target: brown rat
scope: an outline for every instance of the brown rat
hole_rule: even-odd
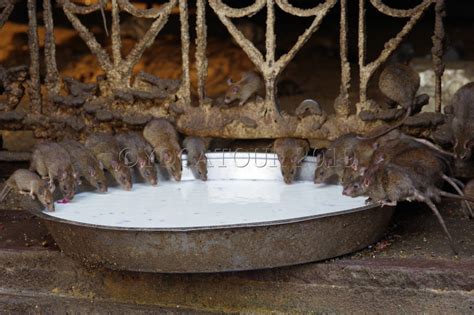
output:
[[[79,177],[83,177],[90,184],[101,192],[107,192],[107,183],[105,175],[98,161],[88,150],[85,146],[77,141],[73,140],[64,140],[59,143],[70,155],[74,170]]]
[[[128,165],[137,167],[142,177],[151,185],[157,185],[157,170],[154,161],[153,147],[146,141],[142,134],[135,132],[129,132],[116,135],[116,138],[120,146],[121,152],[126,164]]]
[[[253,71],[248,71],[243,74],[241,80],[234,82],[229,78],[227,82],[229,86],[226,92],[224,100],[225,104],[229,104],[235,101],[235,100],[239,100],[239,106],[244,105],[250,97],[256,94],[263,86],[263,82],[259,74]]]
[[[361,174],[369,165],[373,154],[375,150],[389,141],[403,137],[403,135],[398,130],[394,130],[378,138],[371,138],[363,139],[358,135],[354,133],[349,133],[341,136],[332,142],[324,154],[319,155],[314,179],[315,183],[321,183],[329,181],[333,176],[337,176],[339,183],[344,183]]]
[[[363,181],[358,183],[373,202],[377,202],[383,205],[395,205],[401,201],[417,201],[426,203],[436,216],[449,240],[452,250],[457,254],[457,249],[442,217],[437,208],[430,198],[418,188],[424,185],[418,181],[419,177],[411,176],[405,168],[394,164],[390,163],[382,167],[377,167],[363,177]],[[344,194],[350,195],[351,191],[351,187],[344,187]],[[353,191],[361,193],[359,189],[353,187],[355,183],[351,183]]]
[[[183,145],[187,152],[187,164],[191,169],[194,176],[198,179],[205,181],[207,180],[207,158],[205,154],[208,149],[210,144],[210,138],[194,137],[186,137],[183,142]]]
[[[464,195],[455,179],[449,176],[452,172],[451,168],[452,162],[451,156],[443,153],[412,138],[403,138],[401,139],[395,139],[386,143],[374,152],[370,167],[381,167],[386,164],[391,162],[397,165],[404,167],[412,174],[417,174],[423,183],[423,187],[432,192],[440,192],[437,188],[433,190],[433,187],[441,187],[446,182],[450,184],[457,192],[460,196]],[[468,217],[473,217],[473,212],[471,207],[466,200],[466,206],[468,210],[466,213]],[[441,195],[434,193],[431,197],[438,201]]]
[[[333,176],[337,176],[339,182],[342,182],[342,178],[346,168],[350,166],[351,161],[350,160],[353,155],[354,149],[361,141],[356,133],[349,133],[339,137],[331,143],[326,151],[322,155],[318,155],[317,169],[315,170],[314,183],[322,183],[330,180]]]
[[[29,170],[23,169],[18,169],[12,174],[6,182],[4,187],[0,195],[0,202],[2,202],[11,191],[14,190],[21,194],[29,194],[32,199],[38,199],[42,205],[46,207],[50,211],[54,211],[54,203],[53,196],[51,192],[48,187],[47,183],[43,180],[36,174]]]
[[[182,152],[179,143],[179,136],[174,126],[170,122],[163,118],[151,120],[146,126],[143,131],[144,138],[152,145],[155,154],[158,158],[160,164],[167,169],[170,175],[177,181],[181,181],[182,167],[181,154]]]
[[[474,149],[474,82],[470,82],[459,89],[453,96],[451,101],[452,111],[453,109],[451,124],[451,128],[454,134],[455,140],[454,147],[454,151],[458,158],[465,160],[471,159],[470,158]]]
[[[43,142],[35,146],[33,150],[30,166],[30,170],[35,171],[43,178],[49,178],[50,190],[54,191],[54,181],[57,180],[61,191],[66,199],[73,199],[76,189],[76,180],[77,174],[75,174],[69,154],[66,150],[56,143],[50,142]]]
[[[309,149],[309,144],[307,140],[291,138],[279,138],[274,141],[273,150],[277,155],[280,162],[282,175],[286,184],[290,184],[295,180],[296,174],[297,169],[305,157],[308,153]]]
[[[407,159],[400,158],[400,154],[387,163],[382,162],[374,164],[368,169],[363,177],[345,186],[343,193],[352,196],[357,196],[364,193],[370,197],[372,201],[384,204],[396,205],[398,201],[417,201],[426,203],[431,209],[437,217],[444,230],[451,242],[452,249],[456,252],[451,237],[441,216],[433,201],[438,202],[441,197],[445,197],[466,200],[474,200],[473,198],[453,194],[443,191],[436,186],[445,176],[443,173],[443,161],[438,159],[428,152],[418,148],[409,150],[406,153]]]
[[[406,110],[405,116],[396,124],[388,128],[384,131],[377,135],[371,136],[371,138],[377,138],[395,129],[399,128],[412,113],[415,100],[416,94],[420,86],[420,76],[415,70],[408,65],[400,63],[388,64],[381,73],[379,79],[379,89],[384,95]]]
[[[132,181],[130,168],[120,160],[120,147],[118,142],[112,135],[103,133],[94,133],[89,136],[85,142],[85,146],[96,158],[99,162],[102,168],[104,168],[112,174],[114,178],[120,185],[123,189],[128,191],[132,189]]]

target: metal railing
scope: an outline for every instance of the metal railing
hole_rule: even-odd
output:
[[[0,76],[4,86],[19,84],[27,87],[29,110],[24,113],[15,113],[15,104],[3,107],[0,112],[0,118],[5,129],[34,129],[38,136],[51,137],[66,130],[79,133],[95,127],[97,121],[120,121],[124,124],[142,125],[155,116],[164,116],[174,121],[181,132],[189,134],[235,138],[271,138],[289,136],[317,139],[333,139],[344,131],[364,132],[372,128],[378,123],[365,123],[357,115],[364,110],[374,110],[367,94],[368,83],[378,68],[383,65],[427,10],[433,6],[436,17],[433,29],[433,66],[436,76],[435,102],[437,111],[441,111],[441,78],[444,68],[442,60],[444,33],[443,24],[444,0],[424,0],[414,8],[405,10],[390,8],[380,0],[359,0],[358,28],[359,98],[356,114],[350,114],[349,89],[351,85],[351,66],[348,60],[348,45],[347,0],[327,0],[313,8],[304,9],[293,6],[286,0],[258,0],[244,8],[233,8],[218,0],[196,0],[196,39],[195,64],[190,64],[190,50],[189,13],[187,0],[171,0],[160,6],[148,9],[139,9],[126,0],[103,0],[88,6],[78,5],[69,0],[57,1],[69,21],[95,57],[105,74],[96,85],[86,85],[69,78],[61,78],[56,61],[56,48],[51,0],[43,0],[43,22],[45,30],[44,55],[40,57],[36,0],[26,0],[29,22],[28,34],[30,58],[27,83],[12,79],[18,69],[6,69],[0,66]],[[326,15],[338,5],[340,9],[340,47],[341,81],[339,96],[334,101],[335,115],[319,113],[303,117],[298,117],[277,111],[276,86],[279,76],[296,54],[316,31]],[[244,107],[223,109],[211,106],[206,94],[208,63],[206,52],[207,42],[206,9],[217,16],[263,77],[265,85],[265,99],[252,101]],[[182,64],[182,76],[178,87],[170,97],[164,98],[159,87],[159,78],[143,72],[133,79],[132,70],[167,22],[172,9],[179,8]],[[365,11],[367,5],[371,5],[384,15],[399,18],[408,18],[407,22],[397,35],[386,42],[384,48],[374,61],[366,64],[366,47],[367,43]],[[276,38],[275,33],[275,7],[291,15],[312,18],[311,24],[299,37],[293,47],[277,59],[275,55]],[[252,15],[266,8],[265,54],[261,53],[241,32],[230,19]],[[78,16],[90,14],[104,9],[107,4],[111,7],[111,55],[100,45],[89,28],[82,23]],[[120,11],[139,18],[152,19],[151,26],[126,56],[122,55]],[[24,5],[24,1],[4,0],[0,2],[0,28],[4,25],[16,5]],[[197,100],[191,99],[190,69],[193,65],[197,71]],[[127,102],[136,104],[144,101],[156,104],[161,110],[127,106]],[[44,82],[40,81],[40,58],[43,57],[46,71]],[[114,110],[110,99],[118,99],[126,110]],[[56,125],[53,132],[45,131],[52,125]],[[104,115],[104,111],[111,112],[111,116]],[[91,115],[90,119],[84,119],[83,115]],[[96,87],[100,93],[92,92]],[[62,105],[66,106],[61,110],[57,109]],[[4,93],[10,93],[7,87]],[[147,84],[131,84],[141,82]]]

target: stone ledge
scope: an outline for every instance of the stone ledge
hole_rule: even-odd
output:
[[[77,299],[79,308],[87,300],[95,303],[158,306],[167,308],[179,306],[183,308],[217,312],[234,312],[241,311],[254,312],[276,310],[280,311],[365,312],[381,309],[388,312],[466,313],[474,308],[474,259],[468,259],[458,262],[421,259],[410,259],[342,260],[330,263],[316,263],[293,267],[270,270],[221,274],[170,275],[110,271],[106,270],[86,270],[59,252],[47,250],[0,250],[0,282],[0,290],[14,296],[13,300],[55,298]],[[30,296],[25,296],[24,292],[35,292]]]

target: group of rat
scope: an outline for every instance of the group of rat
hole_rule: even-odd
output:
[[[452,238],[435,204],[442,197],[463,199],[466,214],[472,218],[473,212],[469,201],[474,202],[474,179],[465,185],[459,180],[451,176],[454,159],[472,160],[471,151],[474,147],[474,82],[466,84],[453,96],[450,124],[458,136],[454,145],[454,153],[445,151],[428,141],[403,134],[398,128],[416,109],[416,94],[420,85],[419,75],[406,64],[390,64],[382,72],[379,79],[379,87],[382,93],[406,111],[405,117],[397,124],[366,137],[353,133],[346,134],[333,141],[323,153],[319,155],[314,181],[318,183],[326,182],[335,177],[343,187],[343,194],[350,196],[368,196],[370,202],[385,205],[394,205],[400,201],[414,201],[425,202],[437,217],[450,241],[452,248],[456,251]],[[132,190],[132,168],[137,168],[144,179],[152,185],[157,185],[157,171],[154,161],[156,156],[159,163],[178,182],[181,178],[182,168],[180,138],[173,124],[162,117],[149,122],[142,132],[128,132],[115,135],[96,133],[89,135],[84,144],[73,140],[64,140],[58,143],[43,142],[35,146],[29,170],[19,169],[8,179],[0,197],[1,202],[12,189],[37,199],[50,211],[54,210],[53,192],[57,181],[65,201],[72,199],[81,180],[85,180],[101,192],[107,191],[104,169],[126,190]],[[284,182],[289,184],[294,181],[298,168],[310,150],[308,140],[292,138],[279,138],[274,141],[273,148],[279,159]],[[207,181],[207,162],[205,154],[210,144],[210,138],[186,137],[182,144],[187,153],[187,162],[195,177]],[[237,100],[240,107],[249,99],[256,94],[262,83],[257,73],[248,72],[237,82],[231,82],[223,102],[230,104]],[[449,183],[458,194],[453,194],[442,190],[443,183]]]
[[[61,202],[67,202],[74,197],[77,187],[84,180],[101,192],[107,192],[107,182],[104,170],[110,173],[118,184],[125,190],[132,190],[132,170],[136,167],[145,181],[152,185],[157,185],[157,171],[155,161],[155,155],[159,162],[176,181],[181,180],[182,166],[181,155],[182,151],[179,141],[179,136],[174,126],[164,118],[153,120],[147,124],[142,133],[132,131],[118,134],[114,136],[106,133],[94,133],[88,136],[84,144],[74,140],[64,140],[58,143],[47,141],[37,144],[34,148],[29,169],[17,169],[6,182],[5,186],[0,194],[0,203],[13,189],[21,194],[29,194],[33,199],[37,199],[50,211],[54,211],[54,204],[53,194],[57,182],[64,198]],[[197,178],[207,181],[207,162],[205,154],[210,142],[208,138],[188,137],[182,142],[187,152],[187,163]]]
[[[384,205],[394,205],[402,201],[416,201],[426,203],[437,217],[449,240],[453,251],[457,252],[451,236],[435,204],[445,197],[464,200],[463,207],[468,217],[473,218],[474,194],[474,178],[465,184],[452,176],[456,160],[461,160],[465,163],[473,163],[474,137],[474,81],[463,86],[453,96],[450,106],[445,109],[448,124],[455,137],[453,141],[453,152],[446,151],[426,140],[406,135],[397,129],[416,110],[416,94],[420,85],[419,75],[410,67],[404,64],[390,64],[382,72],[379,79],[379,88],[383,94],[406,110],[404,118],[395,125],[365,137],[352,133],[343,135],[331,143],[324,155],[319,156],[315,177],[315,183],[321,183],[335,177],[343,187],[343,194],[351,197],[368,196],[368,202]],[[446,184],[450,185],[458,194],[448,193],[441,189]]]

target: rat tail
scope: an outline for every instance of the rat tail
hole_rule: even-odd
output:
[[[413,141],[414,140],[429,147],[430,148],[446,156],[448,156],[454,158],[455,158],[455,154],[451,152],[446,151],[437,146],[431,142],[425,139],[421,139],[419,138],[413,137]]]
[[[463,200],[467,201],[474,202],[474,197],[473,197],[462,195],[453,194],[448,192],[443,191],[439,191],[439,195],[443,197],[455,199],[459,200]]]
[[[100,9],[103,22],[104,29],[107,37],[109,37],[108,29],[107,24],[107,22],[104,10],[104,1],[102,0],[100,0]]]
[[[455,181],[454,179],[444,174],[443,173],[442,178],[452,186],[460,196],[464,196],[464,193]],[[473,210],[469,201],[465,200],[464,199],[465,206],[466,204],[467,214],[466,212],[467,217],[473,219],[474,217]]]
[[[456,247],[452,237],[448,230],[444,220],[441,215],[435,204],[429,199],[427,198],[423,198],[425,203],[429,206],[437,218],[449,240],[450,246],[453,252],[457,255],[458,251]]]
[[[0,193],[0,202],[3,202],[4,200],[11,191],[13,189],[9,186],[7,185],[6,184]]]
[[[411,106],[409,106],[406,111],[405,116],[403,117],[401,121],[400,121],[396,124],[390,127],[378,134],[374,136],[366,137],[357,137],[361,140],[370,140],[378,138],[387,134],[392,131],[401,127],[406,120],[411,114],[412,110]]]

